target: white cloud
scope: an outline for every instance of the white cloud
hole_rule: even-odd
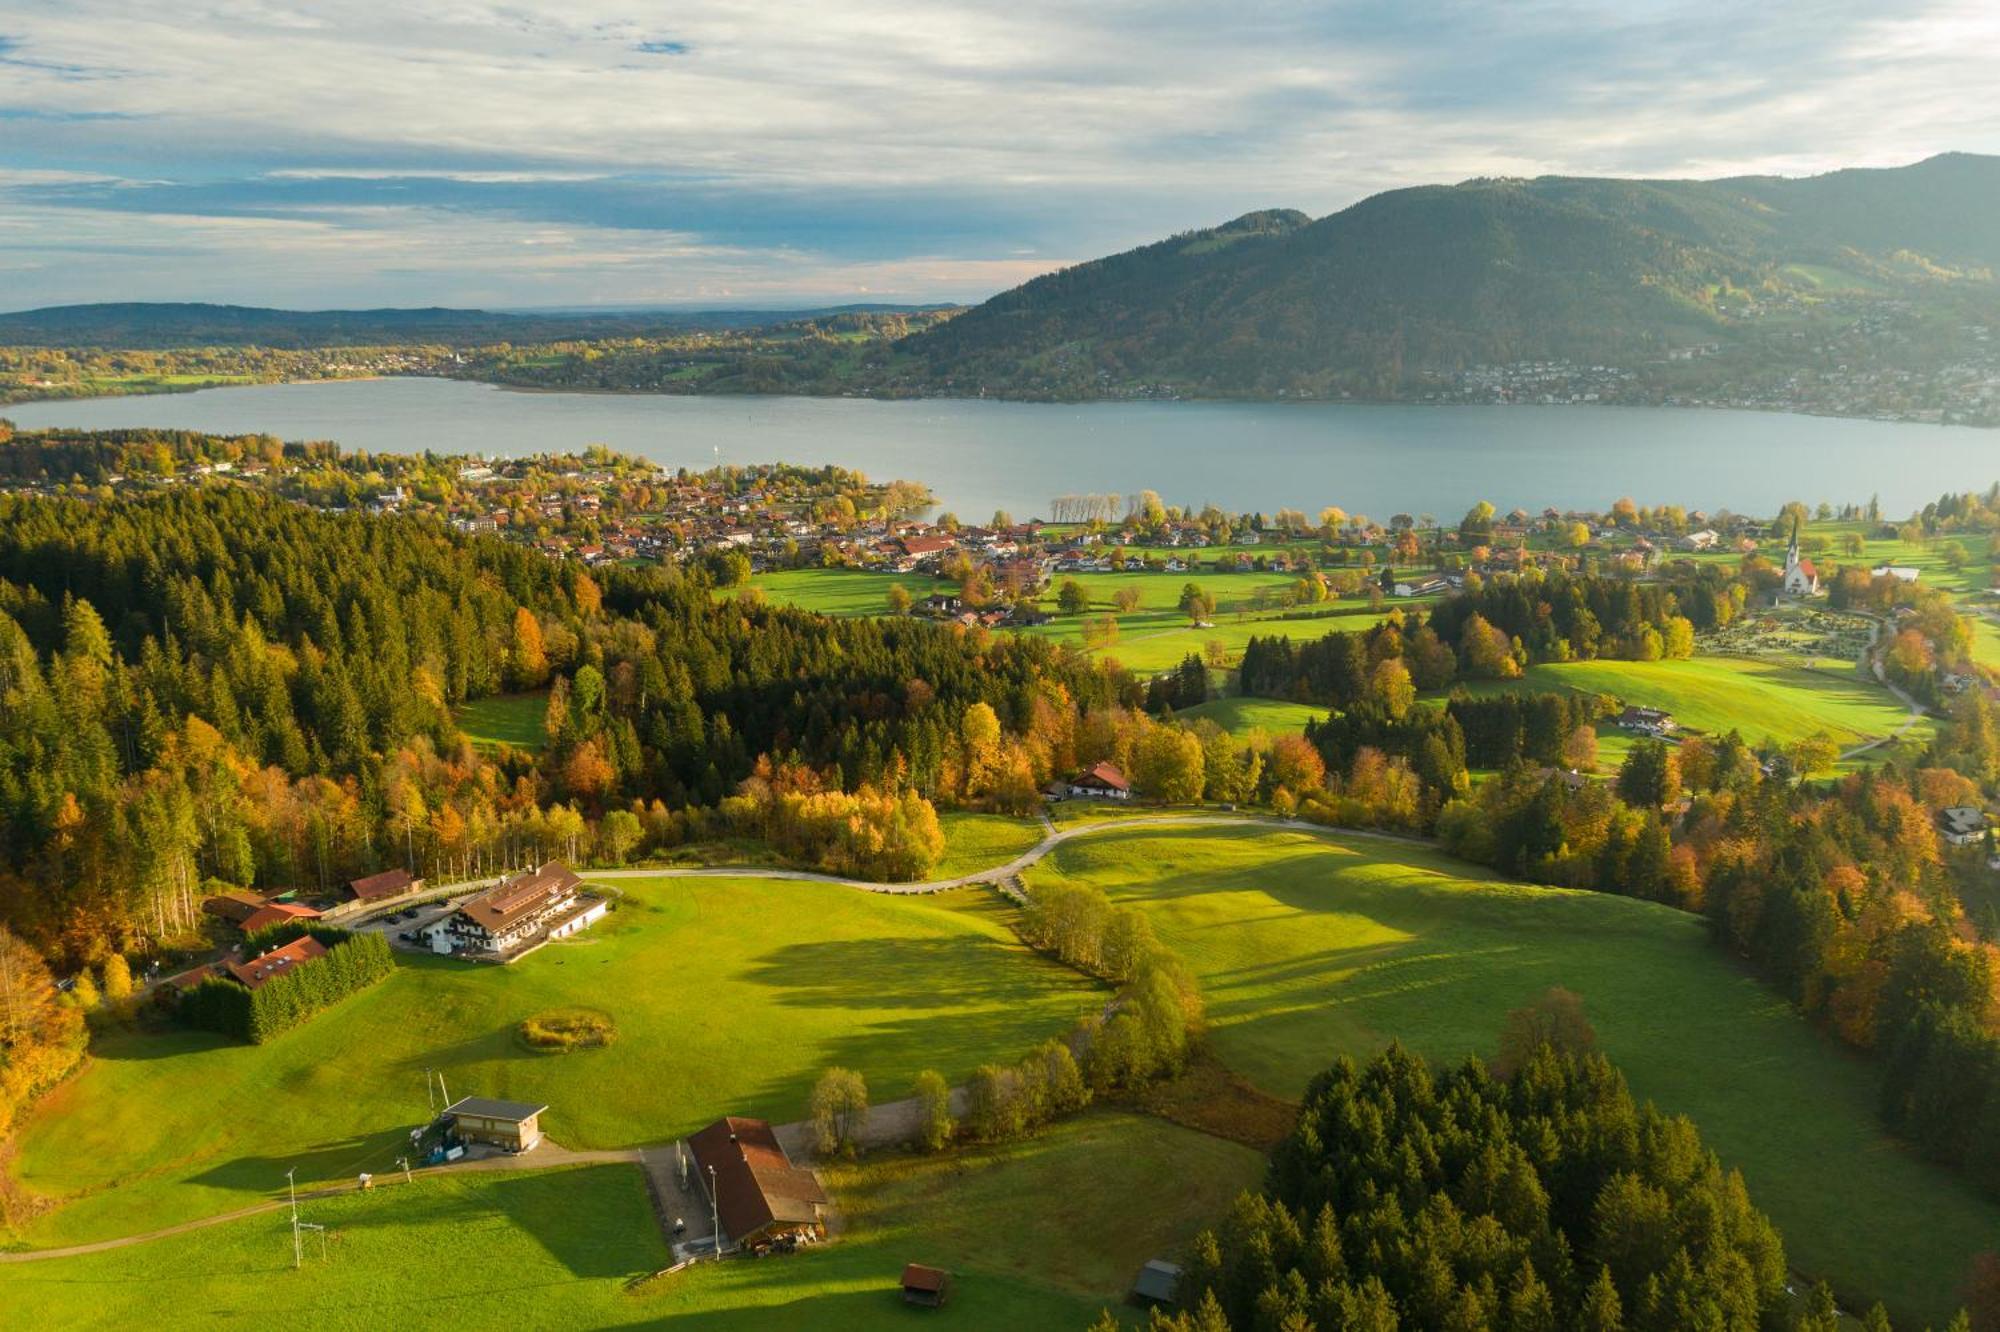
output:
[[[34,205],[32,189],[118,175],[194,183],[431,181],[543,189],[641,177],[699,183],[712,199],[733,190],[841,199],[874,190],[927,200],[931,216],[1004,199],[1020,217],[1042,216],[1038,234],[981,238],[982,250],[947,255],[938,237],[911,234],[907,252],[994,267],[954,269],[963,278],[1014,273],[1019,251],[1090,253],[1270,204],[1325,212],[1380,188],[1484,173],[1728,174],[1904,162],[1947,148],[2000,150],[2000,103],[1989,87],[2000,60],[2000,11],[1988,0],[1933,0],[1887,16],[1870,0],[1722,9],[1700,0],[1526,0],[1519,4],[1255,1],[1222,9],[1185,0],[933,0],[921,5],[864,0],[696,0],[670,7],[630,0],[190,0],[165,10],[150,0],[13,0],[0,29],[0,219]],[[531,221],[464,215],[384,221],[366,233],[411,226],[402,300],[458,299],[472,269],[437,238],[455,224],[482,238],[473,252]],[[790,281],[799,262],[851,274],[852,259],[704,234]],[[609,216],[564,233],[615,270],[635,241]],[[129,212],[89,224],[146,254],[159,252]],[[336,294],[340,273],[279,275]],[[313,263],[324,258],[309,239],[270,237]],[[74,228],[50,215],[52,245]]]

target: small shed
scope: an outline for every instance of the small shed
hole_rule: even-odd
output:
[[[541,1140],[537,1118],[548,1106],[475,1097],[466,1097],[454,1102],[444,1110],[443,1116],[450,1119],[458,1136],[465,1141],[491,1143],[517,1152],[529,1150]]]
[[[1131,1299],[1140,1305],[1171,1307],[1176,1303],[1176,1287],[1182,1271],[1178,1265],[1154,1258],[1144,1265],[1135,1280],[1131,1293]]]
[[[950,1276],[946,1270],[912,1262],[904,1270],[901,1282],[904,1301],[909,1304],[927,1307],[941,1307],[945,1302],[949,1292]]]

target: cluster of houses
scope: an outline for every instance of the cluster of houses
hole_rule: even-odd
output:
[[[503,879],[499,883],[468,898],[417,933],[436,955],[456,955],[511,961],[547,941],[573,936],[603,918],[610,908],[607,899],[582,889],[582,880],[564,864],[551,862],[534,869]]]

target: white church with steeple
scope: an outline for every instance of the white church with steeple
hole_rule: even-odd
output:
[[[1799,521],[1795,518],[1787,552],[1781,587],[1781,594],[1802,597],[1814,597],[1820,594],[1820,583],[1816,568],[1812,561],[1801,558],[1799,547]]]

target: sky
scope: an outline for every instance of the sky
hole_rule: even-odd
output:
[[[718,307],[978,300],[1053,268],[1271,206],[1323,215],[1383,189],[1493,175],[1718,176],[1905,164],[1941,151],[2000,152],[2000,5],[1991,0],[1770,0],[1754,6],[1671,0],[1261,2],[866,0],[495,3],[483,0],[0,0],[0,309],[105,300],[199,300],[306,308],[441,305],[511,308],[672,305]]]

